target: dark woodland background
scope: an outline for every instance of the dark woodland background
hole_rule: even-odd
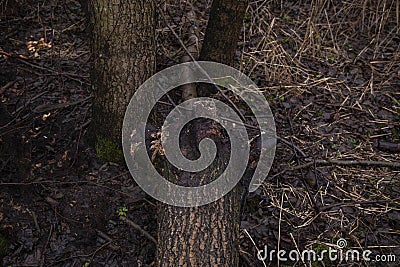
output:
[[[270,1],[251,1],[246,14],[235,59],[235,67],[252,78],[263,91],[274,113],[278,134],[285,141],[278,143],[274,165],[262,188],[248,196],[241,222],[241,266],[275,266],[276,263],[257,261],[257,248],[266,245],[271,249],[312,249],[319,251],[335,245],[338,238],[346,238],[349,248],[372,249],[375,254],[395,254],[400,259],[400,49],[400,23],[399,0],[308,1]],[[156,202],[138,188],[123,165],[102,161],[84,139],[91,117],[90,56],[85,14],[78,1],[17,1],[2,1],[0,6],[0,265],[7,266],[131,266],[153,266],[156,246],[143,232],[156,237]],[[196,26],[204,35],[211,1],[206,0],[194,1],[158,1],[157,46],[157,70],[179,63],[184,51],[172,31],[185,40],[187,8],[193,9],[197,17]],[[310,262],[311,266],[335,266],[340,263]],[[385,266],[362,262],[353,265]],[[119,217],[126,212],[126,221]]]

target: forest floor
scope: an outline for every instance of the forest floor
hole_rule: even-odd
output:
[[[377,255],[397,256],[397,263],[332,261],[296,262],[298,266],[335,266],[340,265],[397,266],[400,261],[400,58],[400,38],[399,11],[395,1],[386,0],[373,4],[368,1],[344,1],[333,5],[331,1],[303,1],[252,1],[246,15],[237,54],[235,67],[251,77],[264,92],[274,114],[278,134],[284,142],[279,142],[273,167],[262,187],[248,196],[241,223],[241,266],[276,266],[276,260],[257,260],[257,248],[296,250],[312,249],[317,252],[338,248],[338,240],[347,242],[345,249],[372,250],[371,260]],[[125,166],[97,160],[94,152],[84,141],[91,115],[91,96],[89,72],[90,56],[85,18],[78,1],[33,1],[6,14],[2,7],[3,16],[0,21],[0,187],[0,266],[153,266],[156,245],[128,222],[120,218],[121,214],[155,238],[157,228],[156,202],[137,187]],[[184,51],[176,36],[185,40],[185,13],[191,7],[199,18],[195,23],[202,34],[205,30],[210,1],[172,1],[158,3],[157,48],[157,70],[179,63]],[[372,167],[364,161],[375,162]]]

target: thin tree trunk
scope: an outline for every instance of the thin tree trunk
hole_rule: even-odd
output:
[[[158,248],[157,255],[157,266],[239,266],[239,246],[238,242],[239,232],[239,189],[235,188],[222,198],[205,206],[186,208],[165,205],[161,204],[159,210]],[[203,46],[199,60],[213,61],[233,65],[233,62],[243,18],[249,1],[234,1],[214,0]],[[212,137],[218,148],[217,157],[211,166],[202,173],[185,175],[171,171],[167,176],[172,180],[178,178],[175,182],[181,185],[199,186],[210,182],[221,173],[229,159],[229,151],[226,151],[227,147],[219,128],[215,128],[217,133]],[[190,133],[196,138],[183,136],[181,142],[187,145],[186,150],[194,151],[189,144],[194,138],[197,143],[206,136],[215,125],[201,119],[195,126],[195,133]],[[203,96],[211,92],[206,85]]]
[[[245,15],[249,2],[248,0],[231,0],[227,1],[223,0],[214,0],[211,7],[210,14],[210,18],[207,27],[205,36],[200,55],[199,60],[204,61],[212,61],[222,63],[231,66],[233,66],[239,36],[243,23],[243,19]],[[209,96],[214,93],[216,93],[215,87],[203,84],[199,87],[198,92],[199,96]]]
[[[138,1],[122,0],[90,0],[88,10],[92,33],[92,39],[91,46],[93,59],[92,78],[92,87],[94,96],[92,125],[89,138],[95,146],[98,157],[112,161],[120,161],[123,159],[121,150],[121,131],[125,110],[132,96],[137,88],[155,72],[155,5],[154,0],[142,0]]]
[[[199,60],[208,61],[214,61],[232,66],[233,64],[239,36],[243,24],[243,20],[249,1],[247,0],[214,0],[211,7],[210,13],[210,17],[201,51]]]

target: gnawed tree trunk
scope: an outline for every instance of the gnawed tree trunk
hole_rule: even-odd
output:
[[[93,113],[91,130],[89,136],[96,149],[97,155],[104,160],[113,161],[122,161],[121,140],[121,131],[125,110],[132,96],[137,88],[155,72],[155,0],[140,0],[136,1],[124,0],[90,0],[88,10],[92,33],[91,47],[93,59],[91,78],[94,98],[93,103]]]
[[[165,205],[161,204],[159,210],[158,246],[156,266],[239,266],[239,249],[238,245],[239,229],[239,188],[234,188],[230,193],[218,200],[205,206],[186,208]],[[243,18],[249,1],[214,0],[203,46],[200,57],[201,60],[213,61],[232,65],[236,49]],[[201,173],[184,175],[170,170],[168,177],[180,185],[199,186],[210,182],[219,176],[224,169],[229,159],[229,152],[225,151],[227,146],[218,126],[214,136],[211,136],[218,148],[217,156],[212,165]],[[200,140],[209,135],[211,127],[215,127],[215,124],[200,120],[191,136],[182,136],[183,149],[190,150],[192,155],[196,153],[193,148]],[[209,87],[203,87],[204,95],[209,95]],[[196,140],[195,144],[190,144],[192,139]]]

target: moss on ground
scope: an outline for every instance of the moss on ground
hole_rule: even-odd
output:
[[[95,149],[96,147],[96,153],[97,157],[101,160],[114,162],[119,163],[123,163],[124,161],[123,151],[112,141],[105,137],[97,135]]]
[[[8,246],[7,242],[8,243],[6,238],[0,234],[0,263],[1,263],[3,259],[8,253]]]

